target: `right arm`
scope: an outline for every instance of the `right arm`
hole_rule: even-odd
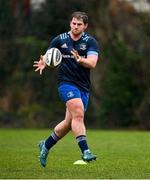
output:
[[[46,67],[47,66],[45,61],[46,59],[45,55],[46,57],[46,53],[43,55],[41,55],[39,61],[34,61],[33,67],[37,68],[35,70],[35,71],[39,71],[40,72],[40,76],[41,75],[43,71]],[[59,45],[59,36],[56,37],[52,40],[48,49],[49,49],[53,47],[58,47]]]
[[[36,67],[35,71],[40,71],[40,75],[41,75],[46,66],[47,66],[45,62],[45,57],[46,53],[45,55],[41,55],[39,61],[34,61],[33,67]]]

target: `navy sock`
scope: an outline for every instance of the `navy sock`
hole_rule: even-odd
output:
[[[46,149],[48,149],[48,150],[55,145],[60,138],[57,136],[55,132],[54,132],[46,139],[45,144]]]
[[[76,139],[80,148],[80,149],[82,153],[86,150],[89,149],[87,144],[86,137],[85,135],[81,135],[77,137],[76,138]]]

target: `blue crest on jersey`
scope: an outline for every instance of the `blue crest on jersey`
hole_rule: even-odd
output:
[[[81,50],[86,50],[87,46],[85,43],[83,43],[79,45]]]

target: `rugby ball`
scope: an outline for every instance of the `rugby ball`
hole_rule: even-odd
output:
[[[62,59],[62,55],[59,49],[55,48],[52,48],[48,49],[46,53],[45,62],[48,66],[52,67],[56,67],[61,63]]]

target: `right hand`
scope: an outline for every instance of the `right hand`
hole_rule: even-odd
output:
[[[33,67],[36,67],[35,71],[40,71],[40,75],[41,75],[43,70],[45,69],[46,65],[45,61],[44,60],[44,55],[43,57],[41,54],[40,59],[39,61],[34,61]]]

